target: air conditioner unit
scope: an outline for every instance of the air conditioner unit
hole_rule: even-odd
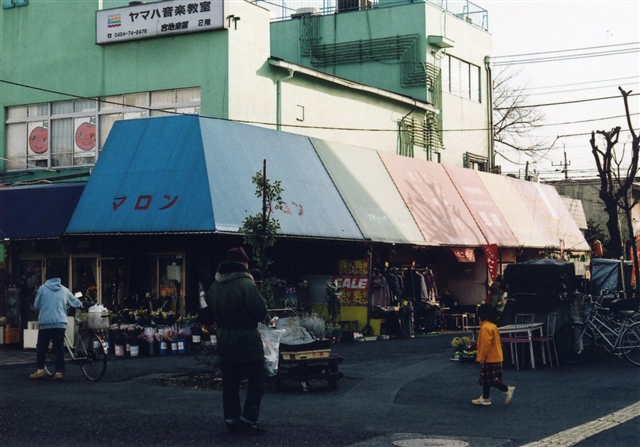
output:
[[[319,9],[315,7],[301,7],[303,8],[298,8],[295,13],[290,16],[293,18],[298,18],[306,16],[316,15],[319,14]]]

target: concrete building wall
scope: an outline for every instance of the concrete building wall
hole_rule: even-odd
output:
[[[436,103],[440,101],[426,85],[403,85],[403,69],[402,58],[373,60],[367,57],[366,51],[361,51],[366,60],[357,61],[357,48],[340,55],[352,62],[332,63],[329,57],[327,64],[318,64],[319,59],[305,49],[304,41],[313,38],[318,46],[325,48],[335,45],[354,44],[398,37],[419,36],[418,51],[418,61],[441,68],[447,54],[480,68],[478,81],[480,91],[479,100],[472,100],[448,92],[448,81],[444,78],[440,86],[441,114],[444,148],[439,161],[445,164],[462,166],[464,154],[468,152],[489,159],[489,126],[488,87],[490,83],[484,63],[486,56],[490,56],[492,50],[491,35],[483,29],[475,26],[431,3],[406,3],[394,2],[387,5],[380,1],[380,8],[327,15],[298,18],[271,23],[271,55],[334,75],[384,89],[431,103]],[[427,43],[429,36],[442,36],[453,43],[452,47],[444,49]],[[416,150],[415,157],[424,158],[423,154]]]

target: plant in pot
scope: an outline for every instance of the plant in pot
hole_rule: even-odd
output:
[[[201,323],[197,323],[197,324],[192,325],[190,329],[191,333],[192,341],[195,344],[200,344],[204,335],[204,327]]]
[[[137,338],[140,346],[140,355],[155,355],[155,341],[154,334],[150,332],[143,331],[143,332],[139,334]]]
[[[124,356],[126,351],[127,338],[127,334],[126,330],[117,326],[111,328],[110,333],[111,339],[115,347],[115,356]]]
[[[325,320],[319,316],[314,312],[304,315],[300,316],[300,325],[313,335],[316,339],[324,339],[326,336],[326,330],[327,328]]]

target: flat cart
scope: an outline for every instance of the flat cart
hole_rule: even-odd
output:
[[[310,391],[310,381],[326,381],[330,389],[337,389],[338,381],[343,377],[343,373],[338,371],[338,365],[343,362],[343,357],[338,355],[330,355],[323,357],[312,357],[314,351],[309,351],[309,357],[305,358],[284,358],[280,357],[278,372],[272,379],[274,385],[274,389],[278,390],[281,381],[291,381],[300,383],[304,392]]]

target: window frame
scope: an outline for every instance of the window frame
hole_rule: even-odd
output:
[[[457,57],[447,54],[444,63],[446,67],[442,74],[447,77],[443,83],[447,87],[447,92],[453,95],[467,99],[478,103],[482,103],[481,86],[481,74],[480,67]]]
[[[167,92],[173,91],[173,103],[165,103],[152,106],[151,99],[153,92],[138,92],[98,97],[19,105],[6,107],[5,134],[5,145],[7,158],[11,155],[16,157],[15,160],[8,159],[6,172],[36,171],[40,170],[85,168],[94,166],[100,155],[112,126],[115,121],[176,113],[200,114],[201,106],[201,86],[161,90]],[[71,119],[72,134],[70,149],[63,154],[69,160],[69,164],[55,165],[55,159],[62,154],[53,154],[52,135],[53,121]],[[46,123],[48,148],[41,154],[29,149],[29,140],[32,127],[39,123]],[[76,131],[86,120],[95,126],[95,142],[92,148],[84,149],[77,144]],[[9,125],[26,125],[26,137],[24,141],[24,147],[9,151]],[[190,101],[176,102],[181,93],[189,92]],[[104,125],[103,116],[120,115],[108,125]],[[46,159],[46,166],[37,166],[33,161],[42,163]],[[133,99],[135,106],[128,105],[128,99]],[[60,135],[53,135],[59,143]],[[17,135],[21,140],[25,136]],[[65,102],[70,106],[65,108]],[[20,166],[8,168],[12,165]],[[121,101],[117,102],[119,96]]]

